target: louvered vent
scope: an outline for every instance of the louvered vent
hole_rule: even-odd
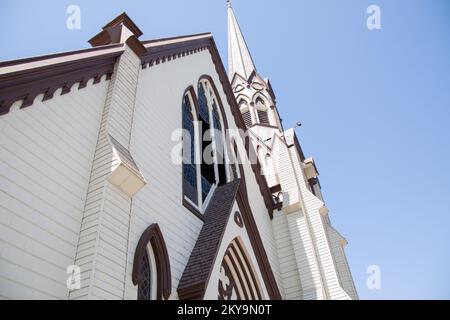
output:
[[[268,115],[267,111],[257,110],[259,121],[260,124],[265,124],[269,125],[270,124],[269,121]]]
[[[250,111],[246,111],[242,113],[243,118],[245,123],[247,127],[250,127],[252,125],[252,121]]]

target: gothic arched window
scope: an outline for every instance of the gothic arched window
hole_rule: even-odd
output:
[[[212,81],[209,77],[205,76],[200,79],[198,86],[199,116],[199,123],[201,127],[200,131],[202,138],[202,147],[200,151],[202,156],[201,166],[201,187],[202,201],[205,202],[210,192],[212,186],[216,186],[227,182],[226,152],[225,148],[224,123],[222,108],[216,89]]]
[[[264,101],[261,97],[258,97],[256,100],[255,106],[259,121],[260,124],[264,124],[269,125],[270,123],[269,119],[268,110]]]
[[[191,94],[188,91],[183,98],[182,113],[183,135],[183,190],[184,196],[197,205],[198,203],[197,178],[197,165],[195,159],[196,152],[195,143],[196,139],[194,122],[193,103]]]
[[[201,166],[201,187],[202,201],[205,201],[212,187],[216,182],[215,170],[214,166],[214,162],[212,153],[207,151],[211,148],[212,137],[211,134],[211,128],[209,112],[208,100],[206,94],[207,90],[205,82],[199,82],[198,87],[199,115],[199,123],[201,127],[202,149],[201,147],[200,153],[202,157]]]
[[[262,300],[263,298],[261,294],[259,282],[253,267],[245,249],[239,238],[235,238],[230,244],[223,258],[220,270],[218,289],[218,300]]]
[[[156,294],[156,281],[157,283],[156,274],[156,268],[154,255],[152,247],[148,244],[147,251],[142,256],[139,267],[140,268],[141,280],[138,284],[138,291],[137,300],[155,300]]]
[[[159,227],[157,224],[151,224],[144,232],[141,236],[135,251],[132,274],[132,278],[133,284],[138,286],[137,300],[157,300],[168,299],[171,293],[171,272],[169,258],[167,251],[166,245]]]
[[[192,87],[189,88],[183,98],[183,196],[183,205],[196,215],[201,217],[202,212],[206,209],[208,200],[213,191],[217,186],[227,182],[231,169],[227,166],[228,160],[228,152],[225,141],[225,131],[227,128],[227,124],[218,92],[214,84],[209,76],[203,76],[198,80],[197,95]]]

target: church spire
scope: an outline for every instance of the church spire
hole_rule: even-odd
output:
[[[253,71],[257,71],[253,61],[238,23],[235,16],[230,0],[227,0],[228,14],[228,69],[230,81],[236,73],[237,73],[246,79],[248,79]]]

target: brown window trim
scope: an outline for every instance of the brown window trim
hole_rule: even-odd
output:
[[[184,194],[182,203],[184,207],[190,211],[191,213],[202,221],[205,222],[205,219],[203,214],[195,207],[184,198]]]
[[[168,299],[172,291],[170,262],[165,242],[158,224],[152,224],[144,231],[137,245],[133,262],[132,277],[132,281],[134,285],[138,285],[142,280],[142,276],[140,273],[140,268],[139,264],[142,260],[143,255],[147,253],[147,246],[150,242],[155,256],[157,272],[157,300]]]
[[[182,181],[182,202],[183,206],[195,216],[204,222],[204,217],[202,213],[193,205],[188,201],[185,198],[185,192],[183,179],[184,179],[183,165],[182,167],[182,173],[181,177]],[[193,105],[191,106],[193,109],[195,116],[193,121],[197,121],[198,109],[198,102],[197,98],[196,93],[193,86],[191,84],[184,92],[182,96],[184,100],[184,97],[189,94],[193,101]],[[180,125],[183,126],[183,124]]]

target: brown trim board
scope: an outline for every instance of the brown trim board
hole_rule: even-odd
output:
[[[150,242],[155,256],[157,272],[157,299],[160,300],[169,298],[172,289],[171,280],[171,270],[169,257],[164,239],[158,224],[152,224],[144,231],[137,245],[133,262],[132,279],[134,285],[138,285],[142,279],[142,275],[140,273],[140,268],[139,264],[142,260],[143,255],[147,253],[147,246]]]

